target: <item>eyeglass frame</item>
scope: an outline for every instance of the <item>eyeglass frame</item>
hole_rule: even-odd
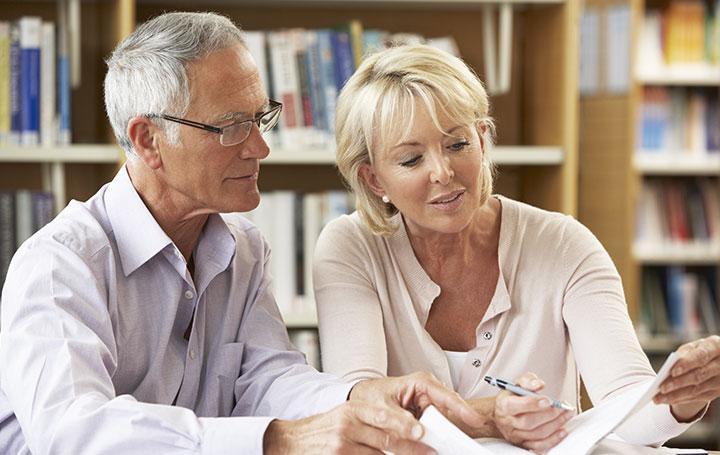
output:
[[[244,123],[251,122],[258,126],[260,129],[260,122],[262,118],[276,110],[278,111],[278,116],[281,115],[283,104],[271,99],[268,102],[269,106],[269,110],[256,114],[253,118],[235,122],[223,127],[219,127],[202,123],[195,121],[172,116],[165,114],[149,114],[145,117],[152,118],[157,118],[200,129],[221,135],[220,140],[221,145],[228,147],[243,143],[249,136],[252,127],[248,130],[248,134],[243,140],[233,144],[226,145],[222,143],[222,137],[225,129]]]

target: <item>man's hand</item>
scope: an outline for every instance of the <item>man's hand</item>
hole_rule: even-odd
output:
[[[455,415],[471,426],[479,426],[484,420],[454,392],[447,390],[431,375],[424,373],[415,373],[408,376],[361,381],[353,387],[348,402],[326,413],[296,421],[274,420],[265,431],[264,450],[268,454],[349,453],[364,453],[373,454],[388,451],[398,454],[407,453],[419,454],[434,453],[432,449],[419,442],[423,434],[423,429],[416,419],[431,403],[443,412]]]
[[[551,402],[547,397],[529,396],[519,396],[507,391],[503,391],[498,394],[495,403],[495,424],[504,439],[516,445],[538,452],[545,452],[559,443],[566,435],[563,425],[574,416],[572,412],[551,407]],[[540,392],[544,387],[544,383],[532,373],[526,373],[515,382],[525,389],[535,392]]]
[[[660,391],[654,398],[655,403],[664,403],[669,404],[673,414],[679,421],[690,421],[695,419],[708,403],[720,396],[720,336],[714,335],[709,337],[684,344],[677,351],[679,358],[671,370],[670,376],[661,384]]]
[[[326,454],[377,454],[387,451],[395,453],[432,454],[436,452],[418,441],[423,435],[422,427],[409,412],[395,406],[391,407],[384,404],[372,404],[360,402],[347,402],[326,413],[295,421],[274,420],[267,428],[264,440],[264,454],[292,454],[305,455],[319,453]]]
[[[413,413],[416,417],[420,417],[425,409],[430,405],[434,405],[443,415],[452,415],[469,426],[476,427],[485,424],[485,420],[467,403],[455,392],[447,389],[435,378],[431,374],[421,372],[399,377],[362,381],[355,385],[350,394],[350,401],[357,400],[370,403],[384,403],[390,406],[399,406]]]

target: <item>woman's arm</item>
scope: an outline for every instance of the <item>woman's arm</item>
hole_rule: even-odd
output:
[[[318,238],[313,263],[313,282],[317,307],[323,370],[349,380],[380,378],[387,375],[387,349],[383,324],[383,316],[378,295],[371,276],[370,263],[370,252],[349,216],[344,216],[329,223]]]

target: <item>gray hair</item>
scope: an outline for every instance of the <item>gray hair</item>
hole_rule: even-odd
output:
[[[106,111],[118,142],[131,160],[137,156],[127,133],[127,125],[132,117],[151,114],[168,114],[181,117],[186,114],[190,101],[190,89],[186,70],[188,64],[216,51],[245,44],[242,32],[230,19],[215,13],[195,13],[173,12],[164,14],[142,24],[118,45],[106,61],[108,68],[104,85]],[[178,125],[158,119],[153,119],[158,125],[163,127],[171,143],[178,143]]]
[[[422,101],[437,129],[443,131],[439,120],[441,115],[451,119],[457,123],[482,127],[484,152],[480,177],[481,205],[492,195],[494,169],[488,153],[492,144],[494,125],[489,115],[489,101],[482,83],[474,72],[461,60],[443,51],[424,45],[409,45],[390,48],[367,57],[346,84],[338,98],[336,112],[336,158],[338,169],[355,196],[357,210],[362,220],[375,234],[384,235],[393,233],[398,226],[392,219],[399,212],[394,205],[384,203],[367,185],[360,175],[360,170],[364,164],[373,164],[375,155],[388,139],[410,130],[415,116],[414,107],[416,101]]]

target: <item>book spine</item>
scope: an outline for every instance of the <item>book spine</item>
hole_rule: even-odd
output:
[[[352,75],[355,69],[350,38],[350,34],[346,31],[335,31],[332,36],[333,38],[333,52],[335,63],[335,67],[336,87],[339,92],[344,86],[347,81]]]
[[[56,59],[55,44],[55,24],[45,21],[42,25],[42,40],[40,54],[41,59],[40,74],[41,81],[40,94],[40,127],[41,141],[42,145],[48,147],[54,145],[56,141],[57,128],[56,123],[56,93],[55,89],[56,79],[56,72],[55,63]]]
[[[70,46],[68,10],[67,0],[58,0],[58,7],[57,44],[56,78],[57,82],[56,91],[56,97],[58,121],[57,143],[61,145],[67,145],[71,143],[71,101]]]
[[[24,17],[19,20],[20,34],[20,69],[21,73],[20,84],[21,144],[25,146],[37,146],[39,142],[40,65],[41,21],[40,17]]]
[[[20,32],[18,23],[12,23],[10,30],[10,38],[11,42],[9,60],[10,61],[9,74],[10,128],[9,142],[14,145],[19,145],[21,132],[20,93]]]
[[[13,255],[16,247],[15,232],[15,198],[13,192],[3,191],[0,194],[0,287],[3,283]]]
[[[7,144],[9,140],[10,128],[10,69],[10,26],[8,22],[0,22],[0,94],[3,94],[0,97],[0,146]]]
[[[336,83],[334,55],[333,54],[332,36],[333,32],[327,29],[317,31],[318,48],[320,59],[320,81],[322,88],[322,95],[324,102],[324,110],[326,117],[326,131],[330,137],[334,136],[335,126],[335,110],[338,93]]]

